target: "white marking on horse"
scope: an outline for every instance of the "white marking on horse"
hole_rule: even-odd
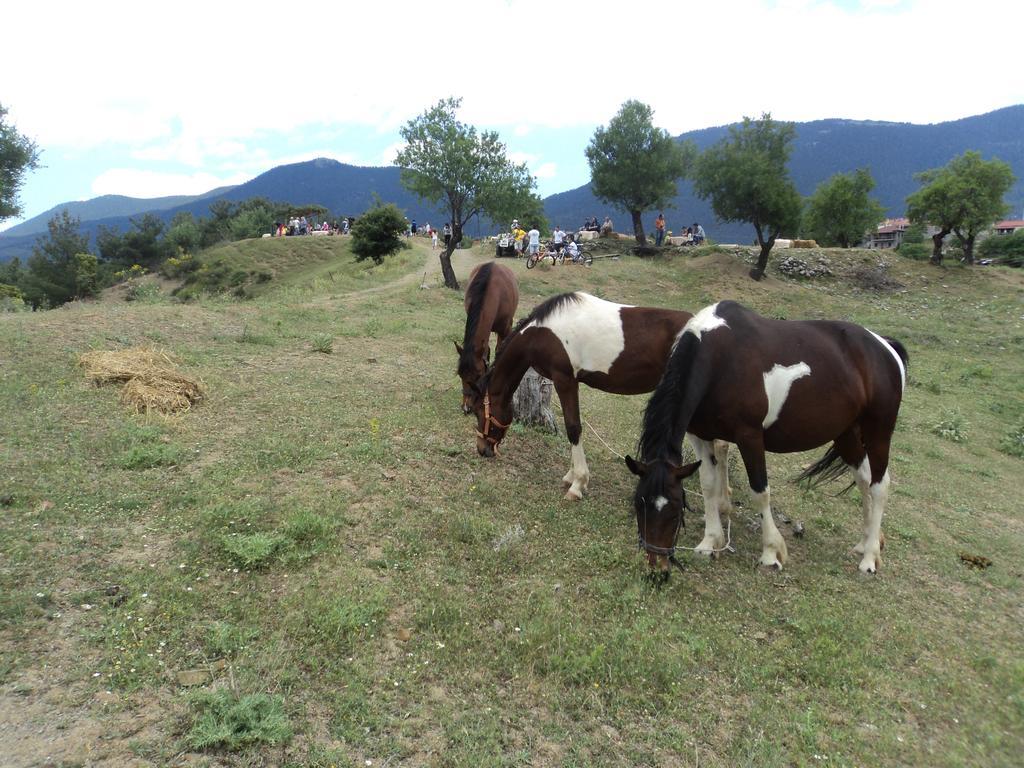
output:
[[[763,374],[765,391],[768,401],[768,408],[762,424],[763,428],[767,429],[778,420],[781,410],[787,399],[792,384],[800,378],[810,375],[811,370],[808,364],[802,362],[788,366],[777,364],[769,371]]]
[[[581,371],[608,373],[612,365],[626,347],[620,311],[630,305],[622,305],[600,299],[587,293],[577,292],[580,301],[565,303],[541,321],[529,324],[549,329],[556,335],[566,351],[575,374]]]
[[[881,343],[883,347],[891,353],[897,364],[901,375],[901,392],[905,390],[906,380],[906,371],[902,359],[894,348],[882,337],[870,330],[866,329],[876,339]]]
[[[700,341],[704,332],[709,332],[719,327],[728,327],[727,322],[716,314],[718,303],[705,307],[692,317],[687,323],[680,334],[688,332],[694,334]]]
[[[668,504],[668,499],[664,496],[660,495],[656,498],[655,498],[653,503],[655,510],[659,512]]]

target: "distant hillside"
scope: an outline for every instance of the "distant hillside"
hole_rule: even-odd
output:
[[[867,167],[877,183],[875,194],[892,216],[904,213],[905,197],[920,187],[912,176],[919,171],[941,166],[968,149],[978,150],[986,159],[997,157],[1010,164],[1018,180],[1007,198],[1017,216],[1024,206],[1024,104],[973,117],[931,125],[831,119],[797,124],[790,169],[800,194],[810,195],[819,183],[836,173]],[[325,206],[336,215],[359,215],[372,205],[375,197],[394,203],[419,222],[442,223],[442,214],[423,204],[401,186],[397,167],[358,167],[323,158],[274,168],[239,186],[218,189],[197,197],[142,200],[113,196],[59,206],[0,235],[0,262],[15,256],[26,257],[51,217],[65,207],[82,219],[82,230],[93,236],[100,225],[126,229],[132,217],[151,210],[167,222],[179,211],[189,211],[198,216],[208,216],[210,203],[219,200],[239,201],[255,196],[296,204],[309,203]],[[717,223],[708,204],[695,198],[689,182],[682,182],[673,207],[666,210],[670,230],[676,230],[700,220],[712,238],[720,242],[750,242],[755,237],[751,226]],[[628,229],[627,215],[596,200],[587,185],[546,198],[544,207],[551,222],[567,229],[577,227],[588,217],[611,215],[619,231]],[[702,150],[727,135],[728,125],[684,133],[679,140],[691,139]],[[496,226],[487,221],[470,223],[468,233],[473,237],[493,232]],[[645,216],[645,226],[652,231],[656,210]]]
[[[799,193],[810,195],[820,182],[839,172],[847,172],[863,167],[869,168],[876,182],[874,195],[886,208],[890,215],[903,215],[905,208],[905,197],[920,188],[913,175],[923,170],[942,166],[968,149],[978,150],[985,159],[998,158],[1009,164],[1018,179],[1007,199],[1016,215],[1020,215],[1024,202],[1024,104],[973,117],[931,125],[830,119],[796,124],[796,135],[789,167]],[[669,228],[675,230],[700,220],[712,238],[721,242],[750,242],[755,237],[751,225],[724,224],[716,221],[709,204],[696,198],[689,182],[682,182],[673,208],[666,211]],[[552,223],[560,223],[563,227],[578,226],[586,217],[610,215],[619,230],[629,230],[628,216],[596,200],[587,185],[546,199],[545,208]],[[690,139],[702,150],[726,136],[728,125],[681,134],[680,140]],[[657,211],[645,215],[645,227],[651,232]]]
[[[199,195],[189,196],[173,196],[154,198],[136,198],[118,195],[106,195],[84,201],[76,201],[60,204],[43,213],[7,229],[2,236],[16,237],[47,232],[49,221],[63,210],[67,210],[72,217],[77,217],[84,221],[122,217],[130,217],[151,211],[157,211],[180,207],[196,201],[217,197],[228,192],[232,187],[228,186],[218,188]]]
[[[219,190],[172,207],[135,211],[131,214],[88,220],[82,216],[82,232],[94,236],[100,226],[128,229],[131,217],[150,211],[168,223],[178,212],[187,211],[197,216],[208,216],[210,205],[217,200],[240,201],[257,196],[298,205],[306,203],[324,206],[337,215],[359,215],[372,206],[375,196],[386,202],[393,202],[419,223],[441,224],[442,215],[424,204],[400,185],[400,170],[396,167],[358,167],[324,158],[276,167],[243,184]],[[19,255],[23,259],[28,256],[40,233],[12,237],[9,232],[0,234],[0,262]],[[475,224],[470,224],[469,235],[480,234]],[[65,206],[59,206],[53,210],[58,212]]]

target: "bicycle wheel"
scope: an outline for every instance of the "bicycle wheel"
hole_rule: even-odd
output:
[[[537,259],[535,254],[531,254],[527,257],[526,264],[527,269],[531,269],[535,267],[537,263]]]
[[[585,252],[581,254],[581,256],[584,266],[591,266],[593,262],[594,258],[592,254]]]

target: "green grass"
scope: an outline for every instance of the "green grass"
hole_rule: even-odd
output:
[[[649,260],[600,258],[591,269],[514,269],[521,281],[520,314],[555,292],[581,287],[621,302],[695,309],[715,299],[736,298],[771,316],[849,318],[906,343],[910,378],[894,442],[883,568],[874,579],[858,575],[859,499],[834,487],[803,490],[785,481],[822,452],[768,458],[776,511],[807,526],[802,539],[782,524],[792,559],[780,575],[755,570],[760,538],[740,462],[732,460],[734,554],[711,562],[685,556],[686,571],[658,591],[643,581],[630,508],[632,477],[587,429],[583,439],[593,476],[583,503],[562,502],[559,481],[570,460],[565,438],[516,427],[493,462],[475,456],[472,421],[460,414],[453,342],[463,335],[462,296],[421,278],[432,254],[421,245],[378,268],[353,263],[341,238],[295,238],[242,244],[222,256],[232,269],[274,271],[247,302],[213,295],[186,305],[158,296],[147,302],[82,305],[54,312],[0,316],[0,692],[14,717],[10,739],[54,753],[76,729],[40,737],[39,717],[80,722],[106,735],[92,751],[116,763],[141,755],[159,764],[187,760],[232,765],[760,765],[1014,765],[1024,745],[1024,683],[1019,624],[1024,528],[1014,490],[1024,467],[1016,449],[1024,420],[1024,278],[1006,269],[942,269],[885,255],[903,290],[875,294],[845,277],[878,254],[828,251],[834,278],[751,282],[735,255],[711,251]],[[89,386],[74,365],[81,350],[154,342],[154,335],[210,393],[192,412],[158,421],[125,413],[114,389]],[[583,417],[621,454],[633,449],[645,400],[581,390]],[[210,683],[191,695],[177,683],[177,671],[209,670]],[[690,515],[682,544],[697,544],[702,521]],[[960,443],[932,431],[956,416]],[[991,568],[969,569],[958,554],[987,556]],[[332,340],[331,354],[312,354],[318,337]],[[140,730],[131,724],[145,715],[158,725]]]

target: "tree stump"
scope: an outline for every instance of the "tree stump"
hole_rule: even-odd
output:
[[[556,420],[551,408],[551,398],[553,387],[552,381],[539,375],[534,369],[529,368],[513,396],[513,408],[514,420],[529,426],[537,426],[544,430],[557,434],[558,430]]]

